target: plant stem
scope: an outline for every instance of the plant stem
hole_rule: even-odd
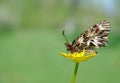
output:
[[[75,65],[74,74],[73,72],[72,82],[70,83],[75,83],[76,78],[77,74],[78,66],[79,66],[79,62],[78,61]]]

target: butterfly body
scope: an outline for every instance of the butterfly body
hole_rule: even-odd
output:
[[[98,48],[106,46],[108,42],[108,35],[110,30],[110,26],[109,21],[108,23],[106,20],[102,21],[99,23],[94,25],[94,26],[87,30],[79,36],[74,40],[73,41],[71,45],[69,42],[65,43],[66,46],[68,51],[73,52],[81,52],[83,50],[89,50],[94,51],[94,48]]]

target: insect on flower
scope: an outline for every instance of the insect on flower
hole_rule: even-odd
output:
[[[75,39],[71,42],[73,43],[69,43],[65,35],[65,31],[63,31],[63,35],[65,38],[67,42],[65,44],[68,52],[69,50],[71,53],[78,52],[82,52],[80,51],[84,50],[92,52],[97,52],[93,49],[97,48],[104,47],[107,45],[108,41],[108,36],[110,29],[110,25],[108,21],[104,20],[105,21],[100,21],[100,23],[94,25],[94,26],[87,30]]]

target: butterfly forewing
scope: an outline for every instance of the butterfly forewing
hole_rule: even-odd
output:
[[[108,42],[108,36],[110,29],[110,25],[108,21],[104,20],[105,21],[102,21],[99,23],[95,25],[91,28],[87,30],[78,37],[72,42],[72,51],[80,51],[84,49],[89,50],[87,49],[91,50],[95,48],[98,48],[106,46]]]

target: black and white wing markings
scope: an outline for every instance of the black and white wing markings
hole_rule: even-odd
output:
[[[73,41],[71,45],[69,42],[65,43],[66,46],[68,51],[75,52],[79,52],[83,50],[83,49],[88,50],[93,50],[94,48],[98,48],[106,46],[108,42],[108,36],[110,29],[110,25],[108,21],[104,20],[105,21],[102,21],[99,23],[95,25],[91,28],[87,30],[79,36],[74,40]]]
[[[98,48],[106,46],[108,42],[108,35],[110,30],[110,26],[109,21],[108,23],[105,19],[104,21],[102,21],[98,24],[94,25],[93,28],[90,29],[90,34],[88,34],[89,39],[90,38],[87,42],[87,45],[90,46],[92,46],[89,44],[91,44]]]
[[[73,49],[74,48],[81,50],[91,48],[96,48],[94,47],[98,48],[106,46],[106,45],[108,41],[108,35],[110,30],[110,26],[109,21],[108,23],[105,19],[104,21],[102,21],[98,24],[94,25],[94,26],[83,33],[76,39],[72,42]]]

